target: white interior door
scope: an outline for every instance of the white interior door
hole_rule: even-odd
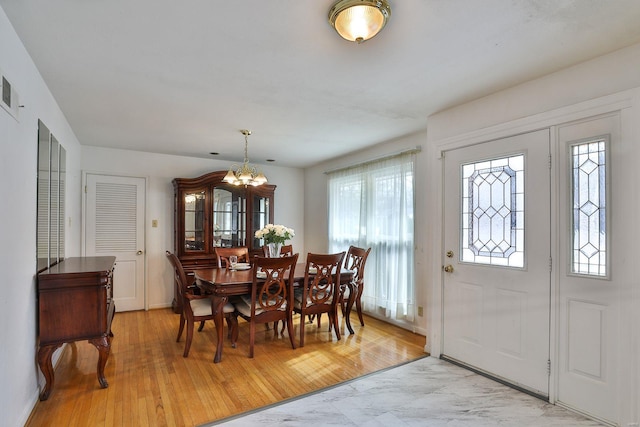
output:
[[[92,174],[87,173],[85,177],[85,214],[83,220],[85,256],[102,256],[109,255],[117,257],[114,272],[114,299],[117,311],[143,310],[145,301],[144,232],[145,193],[146,186],[144,178],[126,177]]]
[[[549,392],[548,368],[549,352],[550,272],[550,201],[549,130],[538,131],[444,152],[444,255],[443,355],[546,397]]]
[[[559,225],[559,325],[558,402],[612,423],[617,423],[620,417],[618,404],[619,376],[622,371],[620,354],[621,304],[627,293],[624,289],[633,283],[634,256],[632,235],[625,226],[637,220],[627,193],[635,188],[630,174],[638,161],[631,156],[625,156],[624,142],[620,139],[620,119],[618,113],[607,116],[558,127]]]

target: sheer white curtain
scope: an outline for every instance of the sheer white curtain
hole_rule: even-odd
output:
[[[414,174],[415,154],[411,152],[328,173],[329,197],[329,251],[333,253],[348,249],[350,245],[372,249],[366,265],[364,294],[362,300],[364,310],[375,315],[399,320],[414,321],[415,296],[414,285]]]

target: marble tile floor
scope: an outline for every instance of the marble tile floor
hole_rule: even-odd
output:
[[[432,357],[427,357],[346,382],[330,388],[254,411],[207,424],[231,427],[258,426],[264,427],[277,426],[390,426],[394,427],[415,426],[455,427],[460,426],[546,426],[550,427],[597,426],[601,424],[558,406],[553,405],[455,365]]]

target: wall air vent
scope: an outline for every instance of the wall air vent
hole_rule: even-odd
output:
[[[19,98],[17,93],[10,82],[2,72],[0,68],[0,106],[6,110],[11,116],[18,120],[19,102]]]

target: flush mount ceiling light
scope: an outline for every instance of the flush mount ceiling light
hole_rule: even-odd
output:
[[[267,179],[263,173],[258,171],[255,167],[249,164],[248,159],[248,136],[252,134],[250,130],[239,130],[245,137],[244,161],[241,167],[233,164],[223,179],[224,182],[235,185],[241,185],[248,186],[246,185],[258,186],[267,182]]]
[[[386,0],[338,0],[332,7],[329,12],[329,22],[334,28],[340,36],[349,41],[354,41],[359,44],[373,37],[382,30],[391,14],[390,6]]]

